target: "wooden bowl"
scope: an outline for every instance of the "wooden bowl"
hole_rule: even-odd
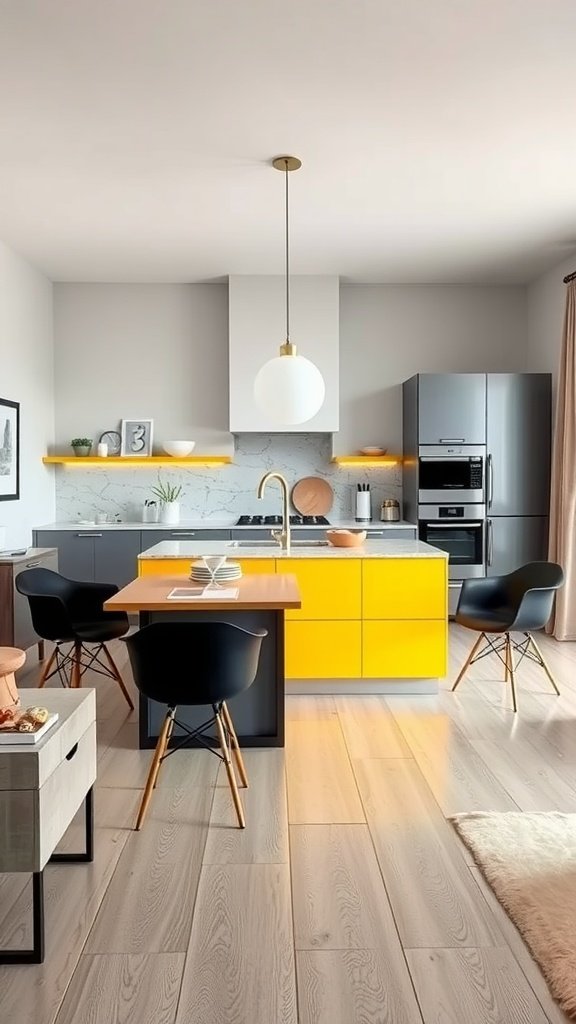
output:
[[[328,530],[326,533],[326,538],[333,546],[348,547],[354,547],[361,546],[366,539],[366,530],[355,531],[343,530]]]

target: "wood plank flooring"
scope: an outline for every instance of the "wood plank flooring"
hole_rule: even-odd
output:
[[[56,864],[46,868],[47,957],[42,966],[0,967],[1,1017],[18,1024],[437,1024],[561,1024],[566,1021],[520,937],[446,819],[455,812],[482,810],[576,810],[576,645],[542,638],[542,646],[563,692],[558,699],[534,664],[523,664],[518,674],[519,714],[513,715],[499,663],[484,659],[453,695],[448,689],[473,639],[464,631],[451,626],[451,668],[438,696],[290,697],[287,701],[287,750],[252,750],[244,753],[251,789],[241,791],[247,815],[247,830],[237,830],[225,777],[215,757],[205,751],[181,751],[163,766],[142,833],[131,831],[152,752],[137,750],[137,722],[115,685],[96,676],[99,770],[96,791],[96,859],[93,865]],[[24,946],[30,943],[30,886],[23,875],[0,875],[0,945]],[[32,652],[19,686],[34,686],[39,671]],[[82,839],[80,821],[65,836],[61,848],[73,849]],[[123,644],[115,651],[132,689]]]

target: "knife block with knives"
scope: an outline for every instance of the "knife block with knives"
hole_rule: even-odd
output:
[[[355,521],[360,522],[367,522],[371,521],[371,496],[369,484],[357,484],[355,517]]]

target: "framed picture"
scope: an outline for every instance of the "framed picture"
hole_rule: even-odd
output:
[[[134,419],[123,419],[121,422],[121,456],[134,457],[146,457],[152,455],[153,428],[153,419]]]
[[[20,464],[20,439],[19,435],[20,427],[20,404],[4,399],[0,399],[0,500],[19,500]]]

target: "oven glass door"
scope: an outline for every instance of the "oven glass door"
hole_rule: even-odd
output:
[[[441,458],[419,458],[419,490],[424,491],[438,491],[447,490],[451,491],[470,490],[479,485],[472,482],[472,464],[469,458],[453,458],[445,459]]]
[[[437,520],[431,521],[421,521],[419,525],[419,533],[420,539],[448,553],[450,567],[484,567],[483,521],[449,522],[441,522]]]

